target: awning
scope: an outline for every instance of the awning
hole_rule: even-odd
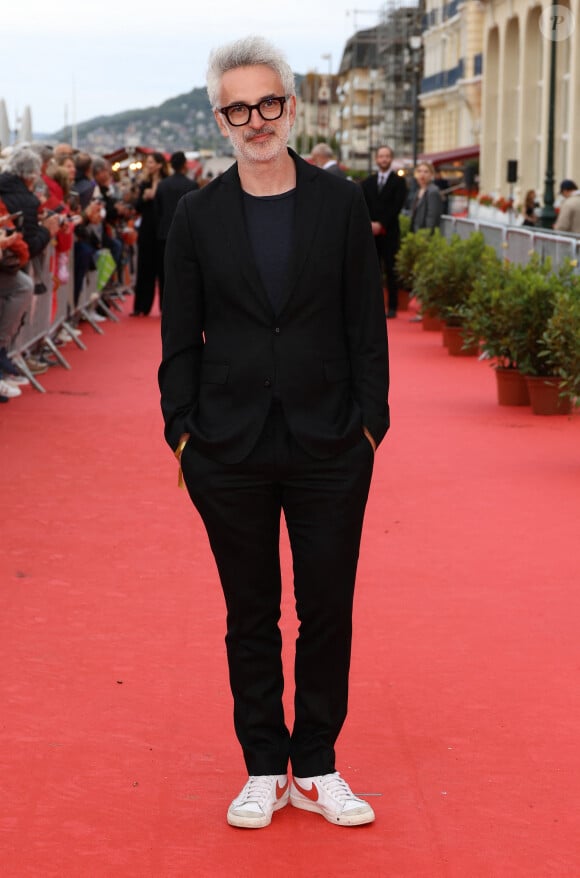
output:
[[[424,153],[418,156],[419,160],[428,161],[435,166],[448,163],[464,161],[470,159],[479,158],[480,152],[480,144],[474,144],[469,146],[459,147],[455,149],[431,153]]]

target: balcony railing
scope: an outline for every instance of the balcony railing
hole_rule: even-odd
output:
[[[464,59],[460,59],[456,66],[448,70],[439,72],[423,78],[421,85],[421,93],[425,93],[437,90],[453,87],[460,79],[464,78]]]

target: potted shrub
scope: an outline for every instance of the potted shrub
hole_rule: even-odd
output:
[[[540,355],[557,381],[544,382],[544,388],[548,388],[551,383],[556,383],[558,390],[557,409],[566,412],[570,411],[573,403],[580,404],[580,277],[573,272],[574,264],[569,262],[559,271],[560,286],[555,295],[553,311],[540,341]],[[541,389],[537,393],[547,396],[547,390]]]
[[[546,353],[544,336],[554,312],[555,304],[559,295],[571,290],[574,285],[571,263],[566,264],[557,272],[552,272],[550,260],[541,261],[535,253],[527,265],[506,265],[507,284],[504,293],[513,310],[513,324],[511,332],[510,348],[513,352],[518,368],[526,378],[533,412],[537,414],[564,414],[570,410],[570,399],[560,398],[561,380],[556,350],[550,355]],[[544,401],[547,395],[552,397],[549,405]]]
[[[396,256],[396,267],[400,285],[400,293],[407,292],[407,300],[415,294],[415,276],[421,264],[422,259],[428,248],[432,237],[431,231],[424,229],[414,233],[408,230],[403,234],[404,225],[401,218],[402,240]]]
[[[477,278],[490,267],[499,262],[493,249],[485,243],[482,233],[474,233],[465,240],[454,234],[449,240],[438,238],[437,246],[431,245],[423,258],[415,279],[415,290],[424,310],[438,316],[446,328],[445,335],[450,351],[453,355],[478,354],[478,346],[475,339],[471,339],[470,344],[465,344],[463,333],[464,309]]]
[[[411,287],[401,283],[398,289],[398,310],[403,311],[407,311],[409,307],[409,303],[411,296]],[[402,245],[406,237],[412,232],[410,231],[411,221],[409,215],[400,213],[399,218],[400,240]],[[385,301],[387,311],[388,301],[388,297]]]
[[[498,260],[488,260],[484,269],[476,279],[463,311],[465,339],[467,343],[479,343],[483,355],[489,359],[495,371],[498,403],[502,405],[529,405],[529,396],[526,381],[517,366],[514,337],[514,325],[518,324],[521,305],[510,281],[509,267]]]
[[[419,266],[423,255],[428,248],[432,234],[430,230],[423,229],[416,232],[407,231],[405,234],[402,234],[400,246],[396,256],[396,265],[398,277],[402,287],[413,293],[414,287],[415,273]]]

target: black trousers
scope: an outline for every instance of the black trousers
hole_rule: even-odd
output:
[[[157,239],[156,244],[156,260],[158,279],[158,287],[160,311],[162,308],[164,287],[165,283],[165,267],[164,267],[166,243],[166,239]]]
[[[138,240],[137,263],[137,271],[135,287],[135,294],[133,308],[134,312],[149,315],[154,303],[156,283],[159,276],[159,270],[156,233],[154,229],[140,230]]]
[[[234,722],[249,774],[285,774],[290,761],[295,775],[302,777],[335,771],[335,743],[346,716],[351,648],[353,594],[363,519],[373,466],[373,451],[364,434],[349,451],[325,460],[312,459],[293,439],[279,405],[274,404],[260,439],[250,456],[240,464],[226,465],[205,458],[188,442],[181,460],[188,491],[205,524],[219,573],[227,608],[227,649],[230,683],[234,699]],[[293,557],[294,589],[299,629],[295,655],[295,713],[292,734],[286,726],[282,703],[283,681],[280,628],[281,581],[279,547],[281,512],[285,516]]]
[[[386,278],[388,293],[388,310],[396,312],[398,307],[398,279],[395,264],[396,255],[400,245],[399,238],[393,239],[386,235],[377,235],[375,238],[375,243],[380,264]]]

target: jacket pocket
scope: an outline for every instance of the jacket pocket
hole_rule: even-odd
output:
[[[350,380],[350,367],[348,359],[337,359],[324,362],[324,371],[326,378],[329,383],[334,383],[346,381]]]
[[[200,380],[202,383],[217,384],[224,384],[227,382],[229,371],[229,365],[227,364],[206,362],[201,365]]]

